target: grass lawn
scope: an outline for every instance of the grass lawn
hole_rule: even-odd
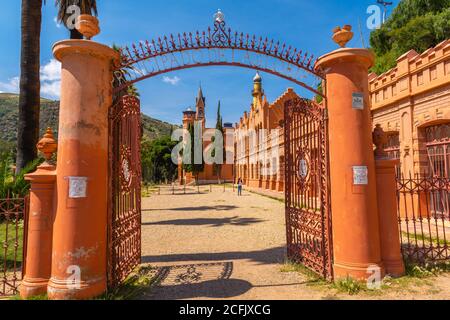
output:
[[[3,271],[5,266],[5,255],[6,257],[6,270],[14,271],[14,260],[16,260],[16,269],[19,269],[21,267],[23,255],[23,222],[22,219],[19,223],[17,231],[17,242],[16,239],[16,223],[9,223],[8,225],[4,222],[0,222],[0,271]],[[8,239],[6,239],[6,232],[8,229]],[[17,245],[17,253],[15,253],[15,248]],[[6,256],[5,253],[5,243],[6,245]]]

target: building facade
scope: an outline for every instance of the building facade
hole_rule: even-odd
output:
[[[436,176],[449,178],[450,168],[450,39],[420,54],[412,50],[406,53],[397,59],[397,66],[381,75],[369,74],[369,80],[373,120],[374,125],[379,124],[388,135],[388,143],[386,150],[392,158],[400,160],[399,174],[424,177]]]
[[[397,173],[407,176],[436,176],[449,178],[450,172],[450,39],[420,54],[412,50],[398,58],[396,67],[379,76],[373,73],[369,75],[370,101],[374,127],[379,124],[388,135],[388,143],[385,149],[391,158],[401,160]],[[234,137],[234,165],[225,165],[222,174],[224,180],[235,181],[241,177],[245,186],[283,192],[284,186],[284,103],[290,99],[299,97],[292,88],[288,88],[281,96],[271,103],[267,99],[263,89],[263,81],[258,72],[253,80],[252,102],[249,109],[233,127],[229,124],[227,130],[232,130]],[[200,89],[195,110],[184,111],[183,126],[186,130],[191,122],[201,121],[204,129],[205,123],[205,99]],[[211,165],[206,165],[205,170],[199,177],[200,181],[218,181]],[[180,165],[180,183],[184,178],[187,183],[193,180],[192,175],[183,173]]]
[[[183,112],[183,129],[188,130],[190,125],[199,124],[201,128],[202,135],[214,129],[206,128],[206,99],[203,94],[201,87],[200,86],[196,100],[195,111],[190,108]],[[219,172],[212,164],[204,164],[204,170],[198,176],[198,183],[203,184],[222,182],[234,182],[234,167],[232,163],[223,163]],[[231,123],[224,123],[224,138],[225,152],[228,158],[233,158],[229,155],[234,151],[225,146],[234,144],[231,142],[226,140],[228,139],[232,140],[234,135],[234,129]],[[192,173],[186,172],[183,168],[183,164],[178,164],[178,178],[180,184],[190,184],[195,182],[195,178]],[[203,150],[207,150],[211,142],[205,139],[203,142]]]
[[[242,179],[245,185],[254,188],[260,188],[280,192],[284,191],[284,168],[285,164],[284,155],[284,104],[287,100],[298,97],[292,88],[287,89],[275,102],[269,103],[263,89],[262,79],[258,72],[253,81],[253,100],[250,106],[250,111],[246,111],[235,126],[235,155],[236,159],[235,164],[236,177]]]

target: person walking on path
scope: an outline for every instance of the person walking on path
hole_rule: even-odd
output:
[[[239,178],[238,181],[238,196],[242,196],[242,192],[243,182],[241,178]]]

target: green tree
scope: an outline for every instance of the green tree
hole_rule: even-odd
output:
[[[220,163],[214,163],[213,166],[214,174],[218,176],[219,180],[219,184],[221,180],[222,164],[226,157],[225,148],[224,143],[225,145],[225,140],[223,140],[222,151],[223,156],[221,160],[223,161]],[[219,131],[222,135],[224,138],[223,118],[222,120],[221,111],[221,103],[219,99],[217,113],[216,127],[215,127],[217,131]],[[214,157],[216,156],[216,151],[214,148],[211,153],[211,156]],[[211,140],[215,141],[215,137]]]
[[[203,155],[202,153],[201,163],[197,164],[195,162],[195,134],[194,124],[189,124],[188,129],[190,137],[191,143],[191,149],[189,150],[191,155],[190,159],[191,158],[189,163],[184,163],[183,165],[183,169],[185,172],[192,173],[192,174],[195,178],[196,183],[198,184],[199,180],[199,174],[204,171],[204,162]],[[201,140],[196,143],[200,143],[201,148],[203,148],[203,140]]]
[[[22,0],[21,25],[21,51],[20,66],[21,70],[20,81],[19,112],[18,126],[17,145],[16,173],[18,173],[37,157],[36,145],[39,138],[40,89],[40,38],[42,14],[42,0]]]
[[[88,14],[98,16],[97,5],[96,0],[55,0],[55,4],[58,9],[58,13],[57,18],[59,23],[63,23],[70,32],[70,39],[83,39],[83,35],[79,31],[74,28],[69,28],[68,24],[74,13],[70,8],[71,6],[76,5],[80,8],[80,14]],[[74,21],[70,21],[70,22],[74,23]]]
[[[156,183],[160,183],[165,180],[172,181],[177,177],[177,165],[172,162],[171,155],[173,149],[177,143],[176,141],[171,141],[171,137],[165,136],[151,141],[147,139],[143,139],[141,143],[141,157],[143,178],[144,182]]]
[[[379,29],[372,32],[370,39],[371,46],[377,57],[376,63],[372,71],[380,75],[396,65],[396,60],[403,54],[412,49],[420,53],[428,49],[449,38],[450,34],[450,0],[402,0],[384,25]]]

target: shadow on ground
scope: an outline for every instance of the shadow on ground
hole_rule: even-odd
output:
[[[238,209],[238,207],[233,205],[217,205],[215,206],[206,206],[186,207],[169,208],[165,209],[161,208],[155,209],[143,209],[142,212],[159,211],[229,211],[233,210]]]
[[[253,288],[283,287],[292,286],[296,286],[308,283],[311,281],[291,283],[264,285],[254,285],[248,281],[231,278],[234,266],[233,262],[216,262],[214,263],[201,263],[195,264],[166,266],[158,267],[153,275],[154,283],[149,287],[145,288],[139,298],[141,300],[171,300],[201,298],[221,299],[238,297],[244,294]]]
[[[180,262],[185,261],[214,261],[237,260],[249,260],[261,264],[267,264],[282,263],[285,261],[286,253],[286,247],[284,246],[255,251],[243,251],[212,253],[204,253],[182,254],[174,254],[151,256],[142,256],[142,263]]]
[[[224,218],[203,218],[183,219],[179,219],[163,221],[142,223],[142,225],[165,225],[188,226],[203,226],[208,225],[212,227],[221,227],[226,225],[241,226],[247,226],[252,224],[264,222],[265,220],[257,218],[240,218],[237,216],[232,217]]]

